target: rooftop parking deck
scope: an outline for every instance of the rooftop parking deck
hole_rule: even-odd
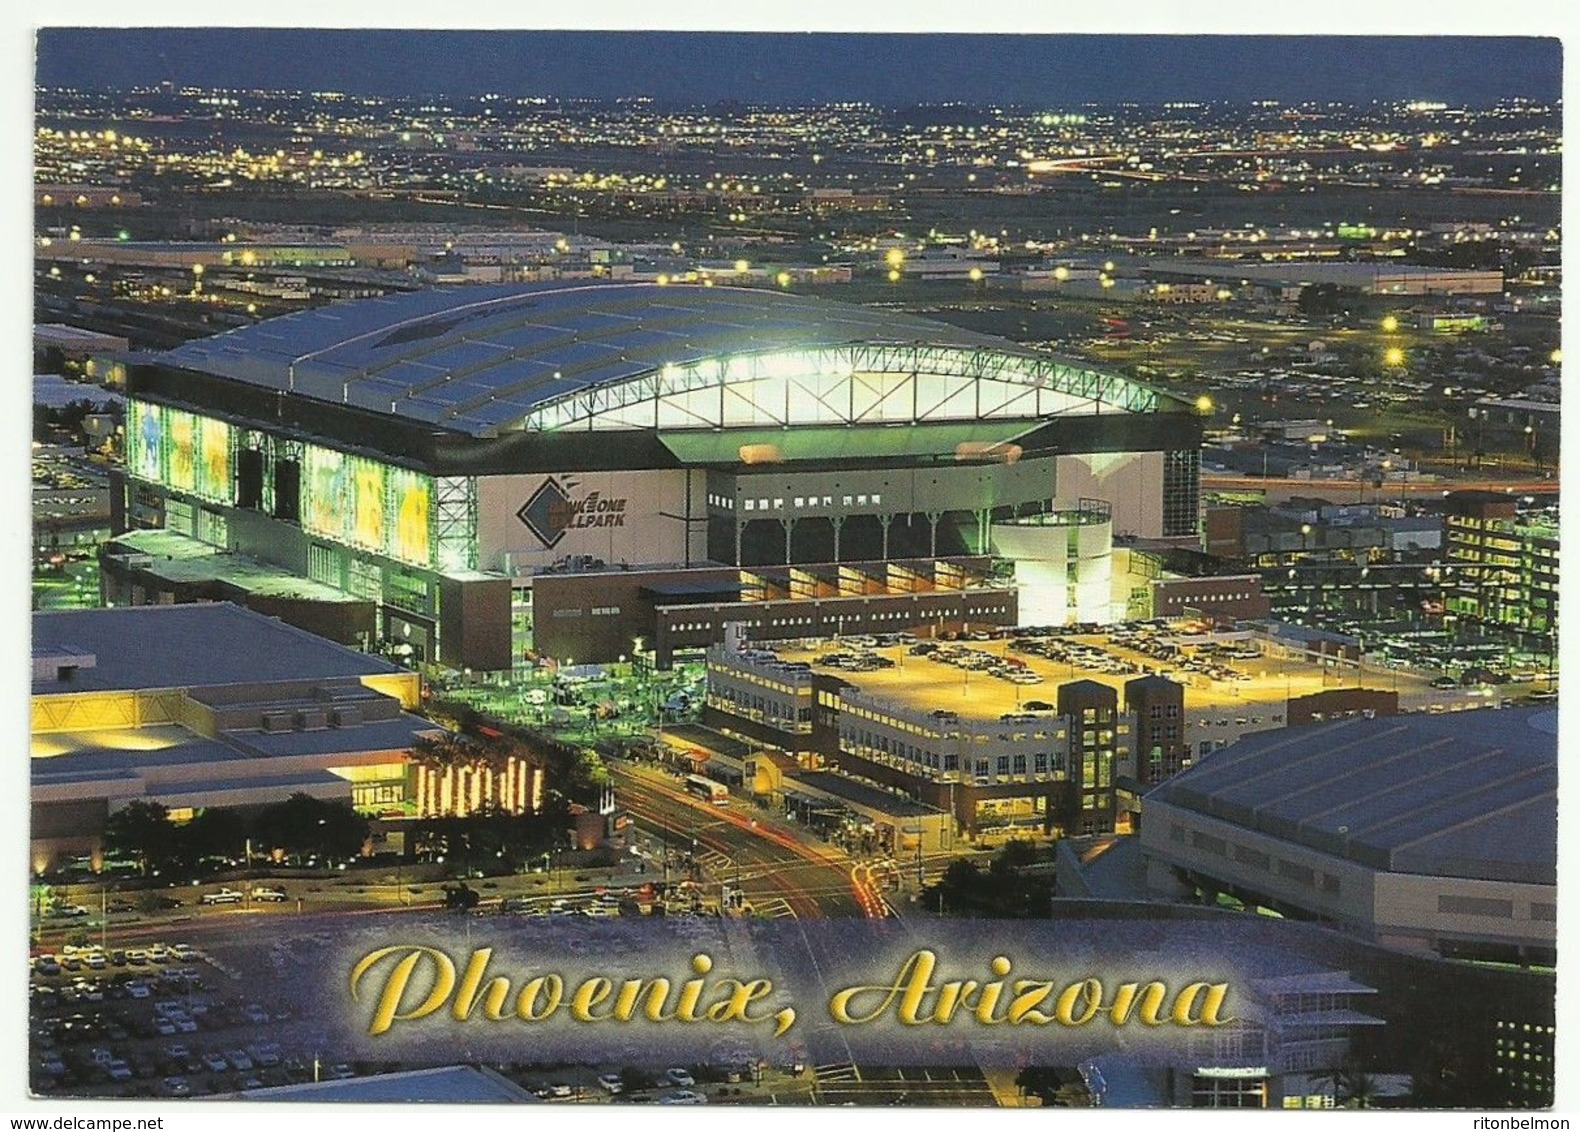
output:
[[[1145,675],[1158,675],[1184,685],[1187,709],[1196,710],[1243,705],[1281,705],[1289,699],[1341,688],[1398,691],[1403,701],[1433,693],[1426,679],[1400,672],[1322,664],[1268,654],[1246,635],[1212,638],[1177,625],[1138,623],[1101,629],[1017,629],[975,640],[887,642],[891,637],[777,643],[774,651],[783,663],[810,663],[819,671],[834,674],[893,704],[922,711],[950,710],[966,718],[990,719],[1055,703],[1059,685],[1081,679],[1098,681],[1122,692],[1126,682]],[[1464,698],[1464,690],[1445,691],[1441,699]]]

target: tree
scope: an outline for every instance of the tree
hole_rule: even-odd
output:
[[[133,857],[145,875],[171,861],[176,847],[176,831],[170,821],[168,808],[157,802],[138,799],[110,814],[106,822],[104,840],[107,850]]]
[[[981,875],[980,871],[974,863],[964,860],[955,860],[948,865],[943,876],[937,884],[926,888],[923,895],[924,905],[937,912],[961,911],[962,905],[979,886]]]
[[[1012,918],[1045,918],[1051,913],[1052,884],[1045,877],[1027,878],[1019,870],[1035,861],[1035,852],[1028,843],[1012,843],[996,856],[986,872],[970,861],[956,860],[949,865],[939,883],[926,889],[923,895],[923,905],[933,910],[959,915],[981,915]]]
[[[1313,317],[1324,317],[1340,313],[1348,309],[1348,305],[1344,300],[1338,285],[1330,283],[1315,283],[1303,287],[1299,294],[1297,305],[1302,314]]]
[[[285,801],[264,807],[259,813],[254,824],[255,836],[265,847],[281,849],[294,857],[316,856],[326,859],[344,859],[356,856],[368,837],[369,823],[347,803],[321,801],[299,791]]]
[[[1351,1067],[1344,1074],[1340,1083],[1340,1090],[1336,1096],[1336,1104],[1340,1107],[1346,1108],[1369,1109],[1375,1107],[1378,1094],[1376,1078],[1358,1068]]]
[[[1352,1054],[1338,1065],[1313,1075],[1313,1080],[1329,1089],[1333,1093],[1335,1108],[1374,1108],[1377,1095],[1376,1079],[1366,1072]]]
[[[1007,843],[995,857],[989,868],[996,873],[1012,872],[1035,863],[1037,858],[1036,848],[1031,842],[1017,839]]]
[[[408,834],[417,857],[428,860],[443,855],[447,861],[462,865],[475,865],[495,871],[512,871],[556,844],[569,816],[563,800],[551,798],[540,811],[533,813],[512,813],[496,806],[486,805],[466,816],[435,815],[414,822]]]
[[[246,821],[234,810],[222,807],[207,807],[176,831],[177,853],[183,863],[194,865],[206,857],[235,857],[243,851],[247,837]]]

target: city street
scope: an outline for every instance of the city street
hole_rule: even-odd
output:
[[[739,886],[757,914],[829,917],[883,914],[868,884],[856,881],[849,861],[829,848],[808,844],[804,831],[787,829],[784,823],[735,798],[725,807],[709,806],[683,793],[672,776],[654,769],[616,762],[611,764],[620,803],[635,815],[639,825],[658,835],[660,848],[671,856],[671,878],[683,875],[672,866],[677,855],[695,852],[709,882],[704,888],[705,898],[716,901],[720,885]]]

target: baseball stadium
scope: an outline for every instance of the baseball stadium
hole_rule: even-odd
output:
[[[1028,600],[1041,621],[1104,620],[1103,551],[1115,536],[1195,541],[1201,419],[1193,405],[1113,372],[906,313],[841,304],[785,291],[569,280],[563,283],[438,289],[323,306],[189,343],[127,369],[125,477],[103,561],[108,598],[127,605],[229,599],[340,641],[421,663],[491,672],[546,656],[582,664],[646,654],[666,666],[676,653],[717,644],[732,621],[761,639],[945,624],[1015,624]]]

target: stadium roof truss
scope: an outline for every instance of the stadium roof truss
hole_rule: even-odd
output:
[[[671,364],[628,378],[579,388],[539,402],[508,430],[688,429],[843,424],[896,424],[929,421],[1046,417],[1071,414],[1156,413],[1172,398],[1119,375],[1104,373],[1055,359],[960,346],[917,344],[853,344],[738,354]]]

